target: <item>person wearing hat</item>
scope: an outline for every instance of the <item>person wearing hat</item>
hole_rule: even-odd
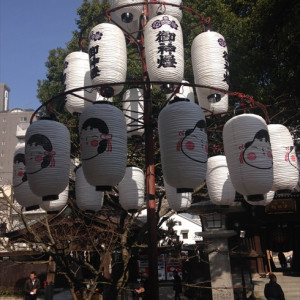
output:
[[[277,278],[275,274],[270,274],[269,277],[270,281],[265,286],[264,290],[264,294],[267,300],[285,300],[285,297],[283,291],[281,287],[277,282]]]

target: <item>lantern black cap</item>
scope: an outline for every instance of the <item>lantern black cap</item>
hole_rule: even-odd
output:
[[[43,196],[42,199],[44,201],[48,201],[55,200],[59,199],[58,195],[46,195],[48,196]]]
[[[211,103],[215,103],[220,101],[221,99],[221,95],[216,93],[215,94],[211,94],[208,96],[207,97],[208,101]]]
[[[191,188],[178,188],[176,189],[177,193],[183,193],[191,192],[195,191]]]
[[[164,85],[163,83],[160,87],[160,88],[162,92],[168,94],[166,93],[170,93],[173,92],[174,88],[174,84],[166,83]]]
[[[114,93],[114,89],[112,87],[105,85],[106,86],[102,86],[100,89],[100,92],[101,96],[106,97],[104,98],[109,98],[113,97]]]
[[[122,14],[121,17],[122,21],[125,23],[131,23],[133,20],[133,15],[130,13],[126,12]]]
[[[96,191],[112,191],[112,186],[96,186]]]
[[[35,210],[40,208],[39,205],[31,205],[33,206],[29,206],[25,208],[25,211],[30,211]]]
[[[254,195],[248,195],[246,196],[248,201],[255,202],[261,201],[264,200],[264,195],[262,194],[256,194]]]

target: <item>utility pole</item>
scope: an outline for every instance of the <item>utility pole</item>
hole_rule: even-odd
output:
[[[144,93],[144,114],[145,136],[145,151],[146,173],[146,190],[147,212],[148,242],[149,284],[149,294],[151,295],[151,299],[158,300],[159,298],[158,269],[157,245],[156,212],[155,189],[155,179],[154,154],[153,127],[154,123],[152,111],[152,104],[151,89],[147,72],[146,55],[144,45],[144,35],[142,32],[141,39],[142,49],[143,71]],[[148,15],[148,5],[146,0],[143,9],[142,24],[143,32],[147,23]]]

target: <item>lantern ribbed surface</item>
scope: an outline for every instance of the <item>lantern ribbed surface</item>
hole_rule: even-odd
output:
[[[25,156],[27,177],[30,188],[36,195],[43,197],[43,200],[48,200],[57,199],[58,195],[65,189],[69,182],[70,156],[70,135],[67,127],[60,123],[52,120],[41,119],[31,124],[28,128],[25,137]]]
[[[177,193],[176,188],[175,188],[171,186],[164,180],[164,185],[166,194],[166,198],[170,208],[173,210],[177,212],[184,211],[190,207],[192,202],[192,193],[190,192],[181,193]]]
[[[119,183],[122,179],[125,173],[127,156],[127,135],[125,118],[122,111],[108,102],[100,101],[102,102],[96,102],[91,106],[87,107],[80,116],[79,126],[81,151],[82,166],[85,177],[88,183],[96,187],[100,190],[106,190]]]
[[[118,186],[119,190],[119,202],[122,207],[126,210],[135,210],[140,209],[144,205],[145,193],[145,179],[144,172],[140,169],[136,167],[127,167],[126,172],[124,177]]]
[[[269,191],[268,193],[264,194],[264,196],[262,200],[257,201],[253,200],[255,201],[248,200],[248,197],[246,196],[244,196],[245,201],[249,204],[251,205],[260,206],[266,206],[272,202],[274,198],[275,192],[276,191]]]
[[[166,4],[148,4],[149,10],[149,17],[150,19],[158,15],[166,14],[174,17],[180,22],[182,18],[182,11],[179,7]],[[182,0],[169,0],[165,2],[168,3],[178,5],[182,5]]]
[[[192,102],[195,102],[194,95],[194,91],[192,86],[185,85],[181,85],[179,91],[175,95],[171,97],[172,94],[168,94],[166,95],[167,99],[170,98],[169,101],[174,100],[175,97],[183,99],[187,99]],[[186,83],[188,84],[190,83],[184,80],[183,79],[182,83]]]
[[[78,52],[73,52],[68,55],[67,56],[64,61],[64,70],[63,72],[64,76],[65,92],[74,89],[92,85],[90,74],[89,55],[83,52],[77,51]],[[91,103],[81,98],[81,97],[94,102],[96,99],[96,90],[90,89],[82,89],[73,93],[79,96],[79,97],[74,96],[76,95],[68,94],[66,97],[66,107],[68,111],[72,114],[77,113],[82,113],[83,109]]]
[[[208,149],[205,118],[202,109],[195,103],[184,101],[179,101],[168,104],[160,113],[158,119],[159,140],[161,152],[161,159],[164,178],[168,184],[185,192],[195,188],[201,184],[204,180],[206,175],[207,159],[207,149]]]
[[[176,82],[180,82],[183,80],[184,70],[184,59],[182,30],[179,21],[175,18],[169,15],[159,15],[149,20],[144,30],[145,42],[146,60],[149,76],[151,81]],[[164,92],[165,88],[165,84],[156,84],[155,86]]]
[[[123,85],[109,85],[112,83],[126,82],[127,64],[127,57],[125,37],[121,29],[117,25],[106,23],[102,23],[94,27],[91,31],[89,37],[89,50],[90,68],[91,72],[90,75],[93,84],[101,84],[106,86],[100,88],[101,95],[107,97],[111,97],[120,93],[123,89]]]
[[[42,202],[42,197],[36,195],[32,192],[30,188],[27,180],[25,160],[25,143],[18,143],[15,149],[14,155],[13,166],[13,179],[14,195],[17,202],[23,207],[34,207],[38,205]]]
[[[79,167],[76,172],[75,190],[76,194],[76,203],[79,209],[85,211],[92,211],[96,212],[100,210],[102,208],[103,202],[104,193],[100,191],[96,191],[95,186],[90,185],[86,180],[85,176],[84,175],[82,167]]]
[[[141,15],[143,10],[143,4],[139,4],[137,3],[141,3],[141,1],[139,0],[109,0],[109,4],[111,9],[117,8],[121,6],[125,6],[121,8],[116,10],[113,12],[115,16],[113,16],[121,22],[127,24],[129,24],[135,21],[139,21]],[[138,5],[132,5],[136,3]],[[126,6],[124,5],[129,5],[131,6]]]
[[[123,108],[123,112],[125,116],[127,127],[127,135],[130,137],[135,135],[142,136],[144,133],[143,122],[144,124],[143,115],[144,110],[143,95],[143,90],[138,88],[134,88],[126,91],[123,96],[123,100],[122,104]]]
[[[64,191],[60,193],[58,199],[56,200],[47,201],[43,201],[40,205],[41,208],[50,213],[52,212],[53,213],[59,212],[61,210],[66,206],[68,199],[69,190],[69,186],[67,186]]]
[[[298,182],[299,178],[299,174],[297,158],[294,145],[293,139],[287,127],[283,125],[279,124],[269,124],[268,128],[270,136],[273,158],[273,183],[272,190],[274,191],[286,189],[290,189],[291,190],[295,188]]]
[[[226,43],[223,36],[216,32],[208,31],[209,32],[204,32],[195,37],[193,41],[191,50],[192,64],[195,84],[202,85],[228,90],[228,80],[229,72],[228,53]],[[210,111],[215,114],[228,112],[228,95],[219,91],[213,89],[198,87],[196,87],[196,91],[199,104],[202,108]]]
[[[207,166],[206,181],[208,191],[211,202],[217,205],[229,205],[234,202],[236,193],[230,178],[229,172],[225,155],[219,155],[208,158]]]
[[[273,182],[273,163],[271,147],[267,125],[263,118],[254,114],[245,114],[236,116],[227,121],[223,129],[223,136],[224,148],[228,167],[233,185],[238,193],[248,196],[249,195],[261,195],[261,197],[271,189]],[[258,197],[254,196],[255,200],[259,201]]]

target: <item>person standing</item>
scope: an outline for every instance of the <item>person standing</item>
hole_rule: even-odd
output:
[[[283,252],[279,252],[278,254],[278,258],[281,266],[283,268],[281,269],[286,269],[287,267],[287,261],[285,255],[284,256]]]
[[[181,278],[176,270],[174,271],[173,272],[173,279],[174,277],[173,285],[173,289],[175,292],[175,300],[179,300],[181,299],[180,295],[182,292],[182,285]]]
[[[285,300],[285,297],[283,291],[281,287],[277,282],[277,278],[274,274],[270,274],[269,276],[270,280],[269,283],[266,284],[264,290],[264,294],[267,300]]]
[[[29,276],[29,277],[25,282],[25,288],[24,286],[25,294],[25,300],[36,300],[37,298],[37,292],[41,287],[40,281],[36,276],[36,272],[34,271],[32,271]]]

